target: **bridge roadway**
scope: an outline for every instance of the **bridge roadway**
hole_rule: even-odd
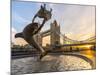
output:
[[[62,47],[65,46],[75,46],[86,45],[95,45],[97,43],[91,42],[89,43],[82,43],[74,44],[70,44],[60,45],[58,45]]]
[[[40,33],[41,36],[44,37],[50,35],[51,31],[50,30],[46,30],[46,31]]]

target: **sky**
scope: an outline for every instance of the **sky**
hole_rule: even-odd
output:
[[[74,40],[78,40],[79,41],[87,39],[90,37],[95,36],[95,6],[84,5],[80,5],[66,4],[59,4],[49,3],[45,3],[46,5],[46,7],[49,11],[51,7],[53,9],[52,14],[52,18],[47,22],[46,23],[42,30],[43,31],[48,30],[50,28],[50,24],[55,20],[57,20],[57,22],[60,26],[61,28],[61,32],[62,34],[66,34],[66,36]],[[31,2],[19,1],[12,1],[12,12],[11,10],[12,14],[12,41],[16,42],[14,37],[15,33],[21,32],[25,26],[32,22],[32,19],[37,12],[40,8],[41,3],[43,6],[43,3],[32,2],[30,1]],[[35,21],[40,22],[42,21],[38,18],[36,18],[37,20]]]

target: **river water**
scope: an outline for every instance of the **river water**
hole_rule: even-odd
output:
[[[95,68],[95,51],[91,50],[87,50],[83,51],[71,53],[68,53],[68,56],[67,54],[65,55],[60,54],[62,55],[48,55],[46,56],[40,61],[37,60],[37,57],[30,57],[17,59],[13,59],[11,62],[11,73],[12,75],[25,74],[36,73],[51,72],[58,72],[65,71],[80,70],[84,70],[91,69]],[[86,60],[82,57],[80,56],[84,56],[93,62],[93,65],[90,64],[90,62]]]

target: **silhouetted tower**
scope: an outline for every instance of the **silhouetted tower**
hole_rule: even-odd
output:
[[[50,43],[51,41],[51,47],[53,45],[60,44],[60,25],[58,25],[56,20],[55,19],[53,23],[51,23],[50,27],[51,25],[50,31],[51,29],[51,34],[50,39],[51,37]]]

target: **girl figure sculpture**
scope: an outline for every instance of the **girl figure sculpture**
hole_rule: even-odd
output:
[[[50,11],[46,10],[45,3],[43,7],[41,4],[41,8],[38,12],[34,17],[32,21],[32,23],[28,24],[23,30],[22,32],[16,34],[15,37],[16,38],[20,37],[24,39],[28,44],[35,48],[37,48],[35,49],[41,52],[40,54],[41,54],[39,58],[42,59],[43,56],[47,55],[47,51],[44,50],[38,43],[35,39],[34,35],[38,34],[44,25],[47,20],[51,19],[51,15],[52,17],[51,13],[52,9]],[[40,24],[36,22],[34,22],[34,21],[36,17],[43,18],[43,20],[42,24]]]

